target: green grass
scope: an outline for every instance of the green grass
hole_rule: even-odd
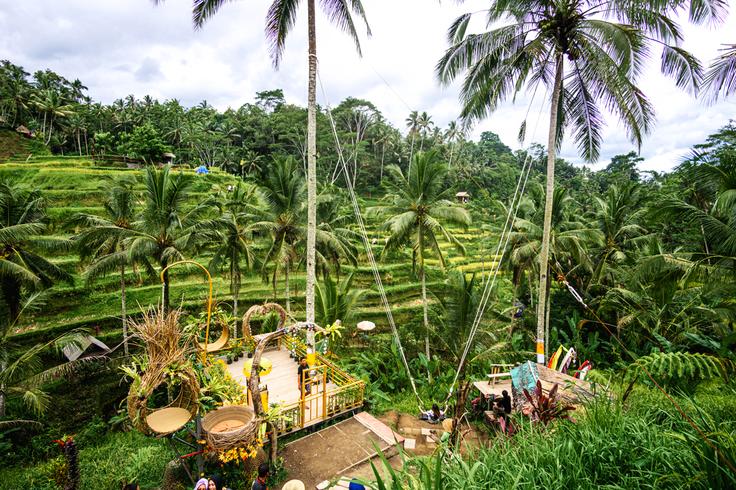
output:
[[[584,411],[573,413],[577,422],[558,421],[544,429],[517,418],[515,422],[520,431],[511,438],[495,435],[489,445],[466,454],[462,461],[456,459],[418,458],[410,460],[404,472],[399,473],[393,487],[388,480],[382,483],[395,490],[414,488],[432,489],[511,488],[639,489],[720,488],[735,488],[736,477],[715,455],[668,401],[650,389],[638,389],[626,407],[615,401],[600,400],[587,405]],[[736,428],[734,388],[721,386],[692,398],[679,397],[679,401],[694,418],[731,463],[736,462]],[[403,395],[397,402],[405,403]],[[411,480],[419,486],[409,486]]]
[[[121,488],[123,481],[137,481],[143,490],[157,488],[161,483],[166,464],[175,457],[165,440],[147,437],[137,432],[119,433],[106,434],[92,447],[79,446],[79,463],[81,475],[81,490],[116,489]],[[13,467],[0,469],[0,490],[32,489],[37,490],[54,490],[60,488],[50,479],[55,463],[61,458],[55,458],[31,467]]]

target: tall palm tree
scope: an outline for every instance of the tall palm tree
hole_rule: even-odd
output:
[[[551,263],[560,264],[569,277],[571,282],[583,272],[589,273],[593,270],[589,252],[590,247],[601,242],[601,232],[579,219],[573,206],[574,202],[566,188],[555,188],[551,218],[551,227],[549,244]],[[544,235],[542,225],[544,217],[538,212],[529,219],[517,218],[510,237],[509,262],[515,269],[515,278],[519,278],[524,270],[539,267],[547,269],[544,275],[546,279],[543,290],[538,292],[539,295],[548,297],[551,284],[550,267],[549,263],[537,262],[543,243]],[[543,333],[546,339],[549,326],[549,315],[550,305],[547,301],[544,312]],[[542,190],[540,185],[539,193],[541,201]],[[539,205],[536,210],[542,210]]]
[[[197,229],[201,231],[203,240],[214,247],[214,252],[208,268],[212,271],[220,269],[223,265],[227,264],[230,281],[230,291],[233,296],[233,316],[238,317],[238,301],[244,264],[248,270],[254,264],[253,241],[253,225],[262,205],[262,199],[256,186],[239,182],[232,191],[219,195],[220,215],[212,220],[207,220],[197,225]],[[237,337],[237,330],[232,334]]]
[[[603,122],[602,104],[621,118],[631,140],[638,145],[651,126],[654,115],[649,102],[635,82],[646,60],[651,40],[662,45],[662,69],[666,74],[674,76],[679,87],[697,91],[702,75],[700,64],[691,54],[679,47],[682,37],[679,26],[666,15],[684,4],[684,0],[661,2],[621,2],[617,0],[493,0],[487,11],[487,25],[493,29],[479,34],[468,34],[467,29],[473,14],[469,13],[458,18],[449,29],[448,36],[451,46],[438,63],[437,75],[441,82],[450,84],[463,70],[467,72],[461,91],[463,102],[462,117],[467,120],[479,119],[496,109],[501,102],[526,88],[533,90],[541,84],[548,87],[550,94],[550,120],[547,147],[547,181],[542,245],[540,259],[542,265],[548,262],[554,188],[555,158],[566,128],[571,130],[581,155],[588,161],[597,160],[600,150]],[[537,359],[544,363],[544,333],[546,302],[547,266],[540,268],[537,320]],[[702,8],[704,2],[696,0],[690,14],[692,21],[702,21],[719,16],[725,6],[708,3],[713,8]]]
[[[127,313],[126,296],[126,267],[131,262],[131,258],[126,248],[126,240],[130,239],[135,217],[135,198],[133,187],[136,180],[124,177],[113,181],[104,204],[106,215],[102,216],[86,214],[80,214],[75,217],[74,221],[86,228],[76,238],[80,259],[89,261],[84,274],[87,281],[91,282],[112,272],[119,272],[120,276],[121,304],[121,316],[123,332],[124,352],[128,355]]]
[[[440,160],[436,151],[416,153],[405,175],[397,165],[387,167],[389,199],[386,203],[369,211],[387,217],[383,225],[390,233],[383,252],[400,249],[409,244],[412,249],[412,262],[415,268],[418,264],[422,292],[423,316],[425,331],[425,354],[430,357],[428,306],[426,286],[425,257],[430,250],[438,257],[441,267],[445,268],[445,259],[438,241],[443,240],[453,245],[461,253],[465,252],[462,244],[447,227],[449,225],[468,226],[471,221],[470,215],[466,209],[455,204],[451,199],[451,190],[443,187],[448,168]]]
[[[184,253],[194,245],[195,233],[194,225],[205,209],[205,203],[198,204],[187,210],[191,177],[182,173],[172,173],[168,164],[159,170],[149,166],[144,175],[145,190],[143,194],[144,208],[130,231],[129,255],[132,261],[154,260],[162,270],[175,261],[185,259]],[[169,271],[165,271],[163,279],[163,293],[162,304],[165,311],[169,310],[170,303],[169,292],[170,286]]]
[[[286,308],[290,314],[290,293],[289,274],[294,264],[299,261],[298,246],[304,239],[305,231],[303,222],[305,186],[303,175],[299,170],[298,162],[292,157],[282,157],[275,160],[262,184],[262,188],[267,200],[267,207],[260,220],[253,225],[254,229],[270,234],[271,240],[270,246],[263,260],[262,271],[264,278],[268,276],[268,266],[272,265],[271,281],[275,296],[278,274],[284,273],[286,293]]]
[[[455,148],[458,143],[462,142],[465,137],[465,133],[466,129],[460,125],[458,125],[457,121],[451,121],[448,125],[448,127],[444,134],[445,139],[450,147],[450,154],[448,163],[448,167],[452,168],[453,153]]]
[[[420,130],[419,117],[419,111],[413,110],[405,120],[408,131],[407,137],[411,137],[410,154],[410,159],[413,159],[413,154],[415,138]]]
[[[68,117],[74,113],[73,106],[63,99],[62,95],[58,91],[51,89],[46,89],[37,94],[34,100],[34,104],[43,116],[42,132],[45,138],[45,143],[49,145],[53,132],[54,124],[57,119]]]
[[[420,137],[420,151],[423,151],[423,147],[424,141],[431,129],[434,124],[430,115],[426,111],[419,114],[417,121],[417,126]]]
[[[710,66],[705,75],[704,84],[713,101],[717,100],[720,97],[726,98],[735,93],[736,93],[736,44],[727,44],[721,49],[722,53],[712,61]]]
[[[67,250],[71,248],[70,242],[43,236],[47,229],[47,220],[44,200],[38,191],[27,191],[6,181],[0,181],[0,296],[7,309],[6,317],[12,324],[20,314],[24,291],[31,291],[50,287],[55,281],[63,280],[72,283],[71,275],[44,257],[45,253],[57,250]]]
[[[316,0],[306,0],[307,6],[308,44],[308,100],[307,123],[307,196],[308,200],[307,219],[307,239],[306,262],[307,271],[306,290],[306,321],[314,324],[314,290],[316,278],[316,254],[317,202],[316,167],[317,154],[316,139],[316,86],[317,64],[316,29]],[[296,16],[301,0],[274,0],[268,11],[266,21],[266,35],[271,44],[271,55],[274,66],[278,68],[285,48],[286,38],[296,23]],[[367,35],[371,34],[361,0],[320,0],[320,4],[328,19],[352,38],[360,56],[361,48],[354,20],[355,15],[365,22]],[[193,0],[193,17],[195,26],[200,27],[225,4],[228,0]],[[154,0],[155,4],[162,0]]]

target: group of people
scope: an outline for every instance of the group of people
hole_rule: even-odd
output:
[[[196,490],[228,490],[224,485],[221,478],[217,475],[213,475],[208,478],[202,478],[198,480],[194,488]]]
[[[207,478],[200,478],[196,483],[193,490],[229,490],[223,483],[221,477],[214,475]],[[270,467],[268,463],[261,463],[258,467],[258,471],[256,479],[252,482],[251,490],[268,490],[267,481],[270,474]]]

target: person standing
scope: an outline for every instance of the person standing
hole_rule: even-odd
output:
[[[301,358],[298,369],[298,388],[301,393],[302,387],[302,382],[304,382],[304,391],[305,395],[311,394],[311,383],[309,382],[310,376],[309,367],[306,358]]]
[[[268,463],[261,463],[258,467],[258,476],[254,481],[252,485],[251,490],[268,490],[266,482],[270,473],[270,468]]]

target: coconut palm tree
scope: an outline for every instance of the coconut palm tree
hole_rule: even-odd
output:
[[[416,153],[405,175],[397,165],[387,166],[387,175],[388,201],[377,207],[368,210],[373,214],[386,217],[383,227],[390,232],[383,252],[400,249],[409,244],[412,250],[412,266],[418,266],[422,290],[423,318],[425,330],[425,353],[430,359],[428,304],[426,287],[425,258],[430,249],[436,255],[442,268],[447,264],[438,241],[443,240],[453,245],[461,254],[465,252],[462,244],[447,227],[449,225],[468,226],[471,221],[470,215],[466,209],[455,204],[451,199],[451,190],[443,187],[448,168],[440,160],[436,151]]]
[[[306,262],[307,273],[306,288],[306,321],[314,324],[314,289],[316,278],[316,251],[317,201],[316,168],[317,153],[316,140],[316,87],[317,65],[316,30],[316,0],[307,0],[308,48],[307,172],[307,239]],[[276,68],[280,65],[287,38],[296,22],[296,16],[301,0],[274,0],[267,13],[266,26],[266,33],[271,45],[271,55],[273,63]],[[370,31],[361,0],[319,0],[320,5],[330,21],[350,36],[354,42],[359,55],[362,54],[354,20],[356,16],[364,21],[368,36]],[[193,0],[193,17],[195,26],[200,27],[222,7],[228,0]],[[154,0],[155,4],[162,0]]]
[[[441,308],[444,334],[439,339],[444,345],[444,351],[443,358],[450,359],[454,362],[459,362],[467,340],[473,325],[475,314],[481,298],[476,274],[465,274],[461,272],[454,272],[449,275],[448,281],[435,292]],[[502,360],[508,346],[507,337],[509,321],[509,316],[490,308],[494,318],[482,318],[478,328],[478,341],[470,352],[469,365],[475,361],[498,362]]]
[[[213,219],[205,221],[197,225],[198,232],[205,243],[213,244],[214,250],[213,256],[208,267],[212,271],[220,269],[223,265],[227,264],[230,280],[230,291],[233,296],[233,316],[238,317],[238,303],[241,280],[244,264],[247,269],[251,269],[255,259],[253,249],[253,225],[263,205],[263,198],[255,185],[243,183],[238,183],[230,192],[220,194],[218,201],[220,212],[219,216]],[[237,337],[237,330],[232,334]]]
[[[42,132],[45,138],[45,143],[49,144],[52,136],[55,121],[60,118],[66,118],[74,113],[73,106],[63,99],[62,95],[58,91],[51,89],[46,89],[37,94],[34,99],[34,104],[43,116]]]
[[[171,173],[171,167],[167,165],[160,169],[148,166],[144,175],[145,190],[143,194],[144,208],[130,231],[129,252],[131,260],[136,261],[154,260],[163,271],[169,264],[185,258],[185,253],[195,244],[195,230],[193,226],[206,208],[207,202],[198,204],[187,210],[191,180],[190,176],[182,173]],[[168,271],[164,271],[162,307],[168,312],[170,306],[169,295],[170,284]]]
[[[45,253],[71,249],[71,243],[67,240],[61,240],[43,236],[47,229],[47,220],[44,200],[38,191],[27,191],[5,181],[0,181],[0,295],[7,309],[8,323],[13,323],[20,315],[24,291],[33,291],[49,287],[60,279],[72,283],[71,275],[44,257]]]
[[[682,36],[678,25],[666,15],[684,4],[683,0],[659,2],[621,2],[614,0],[493,0],[487,11],[487,26],[494,26],[488,31],[477,34],[467,33],[472,13],[463,14],[451,26],[447,35],[451,45],[438,63],[436,76],[446,85],[463,73],[467,72],[461,91],[463,103],[462,117],[469,121],[482,118],[496,109],[501,102],[527,88],[534,90],[541,84],[549,88],[550,120],[547,147],[547,178],[544,222],[540,262],[548,263],[554,188],[555,157],[566,129],[571,131],[581,154],[588,161],[597,160],[600,151],[603,122],[602,104],[620,118],[632,142],[639,146],[655,116],[648,100],[635,83],[647,58],[649,45],[653,42],[662,46],[662,69],[666,74],[674,76],[679,87],[697,91],[702,75],[700,64],[691,54],[679,47]],[[543,363],[547,267],[542,265],[538,284],[540,296],[537,315],[538,361]],[[690,15],[693,22],[718,18],[725,6],[708,3],[713,8],[702,8],[704,2],[694,0]]]
[[[609,266],[626,262],[633,259],[635,251],[634,246],[636,242],[646,238],[646,231],[641,224],[643,217],[647,210],[644,204],[640,185],[633,182],[619,186],[614,184],[608,189],[603,197],[594,196],[597,207],[595,214],[595,222],[602,235],[603,246],[591,277],[591,284],[598,284],[605,282],[605,278],[614,279],[610,274]]]
[[[120,276],[121,306],[121,316],[123,331],[124,353],[128,356],[127,312],[126,297],[126,266],[131,263],[131,257],[128,252],[126,240],[130,240],[135,218],[135,198],[133,187],[135,183],[134,179],[122,177],[112,182],[104,204],[105,216],[86,214],[80,214],[75,217],[74,222],[86,228],[77,236],[76,243],[82,261],[89,260],[84,275],[87,282],[92,282],[112,272],[119,272]]]
[[[450,154],[448,163],[448,167],[452,169],[452,163],[454,150],[457,144],[463,141],[465,137],[466,129],[460,125],[458,125],[457,121],[451,121],[448,125],[448,127],[444,134],[445,140],[449,144],[450,148]]]
[[[426,111],[418,115],[417,121],[417,126],[418,132],[420,136],[420,151],[423,151],[423,147],[424,141],[427,136],[432,128],[434,124],[430,115]]]
[[[721,49],[722,53],[718,57],[713,60],[705,75],[704,84],[707,90],[706,91],[714,101],[721,97],[725,98],[736,93],[736,44],[727,44]]]
[[[268,265],[274,266],[270,274],[275,296],[278,275],[283,272],[285,280],[287,311],[290,311],[290,272],[300,261],[305,247],[309,246],[307,242],[307,229],[304,225],[304,215],[307,210],[304,202],[305,188],[304,175],[300,172],[298,162],[292,157],[278,157],[275,161],[261,187],[268,204],[259,221],[253,224],[254,230],[271,236],[271,245],[263,260],[262,271],[265,278],[269,275]],[[350,241],[355,232],[345,229],[342,224],[345,219],[329,206],[323,206],[320,225],[316,230],[316,255],[317,265],[325,274],[331,264],[335,264],[341,259],[347,258],[352,263],[356,262],[356,250]]]
[[[524,270],[532,270],[537,267],[547,268],[544,275],[546,281],[544,289],[537,294],[549,297],[551,270],[550,263],[559,264],[568,275],[571,282],[583,273],[589,274],[593,267],[589,252],[590,246],[601,242],[601,232],[580,220],[576,214],[575,203],[566,188],[555,188],[551,218],[551,231],[549,236],[550,262],[537,262],[543,243],[544,235],[542,225],[544,215],[537,212],[528,219],[517,217],[510,238],[508,256],[510,264],[514,267],[514,280],[521,278]],[[547,301],[544,312],[543,335],[547,338],[550,305]],[[538,193],[540,202],[543,191],[540,187]],[[542,206],[538,206],[535,210],[540,211]],[[575,284],[580,287],[581,283]]]
[[[290,314],[290,296],[289,273],[292,268],[299,260],[297,246],[303,240],[305,232],[303,221],[305,186],[303,176],[299,170],[298,164],[293,157],[281,157],[275,159],[267,175],[262,184],[261,188],[267,199],[267,207],[260,220],[253,225],[254,229],[269,234],[271,238],[270,246],[264,258],[261,271],[264,277],[268,277],[268,265],[274,266],[270,274],[275,297],[278,274],[284,273],[286,293],[286,309]]]

